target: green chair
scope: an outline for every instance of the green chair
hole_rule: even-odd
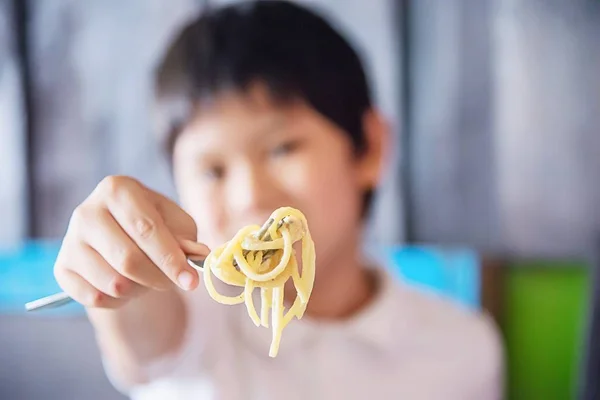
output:
[[[535,261],[511,262],[504,274],[504,306],[501,322],[505,337],[507,356],[508,400],[567,400],[576,398],[583,352],[589,299],[589,270],[585,262]]]

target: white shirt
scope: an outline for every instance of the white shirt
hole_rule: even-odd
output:
[[[311,399],[379,400],[392,399],[497,400],[502,398],[503,376],[503,355],[501,343],[495,326],[487,316],[466,309],[434,294],[410,287],[386,274],[384,284],[377,298],[356,317],[340,323],[320,323],[307,319],[293,320],[284,331],[278,356],[273,359],[268,356],[271,334],[269,329],[254,326],[248,316],[244,305],[226,306],[213,302],[202,288],[194,292],[189,304],[190,320],[185,342],[178,354],[149,367],[153,382],[136,388],[128,392],[133,400],[195,400],[214,399],[231,400]]]

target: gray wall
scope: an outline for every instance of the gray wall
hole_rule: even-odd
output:
[[[8,0],[0,0],[0,247],[17,243],[26,237],[28,221],[27,216],[27,188],[26,179],[27,175],[25,121],[23,93],[21,83],[21,77],[17,55],[17,43],[14,31],[12,1]]]
[[[486,250],[495,248],[499,243],[497,207],[494,187],[497,168],[493,152],[493,81],[491,75],[492,61],[496,60],[490,31],[491,19],[489,1],[471,0],[466,1],[424,0],[411,3],[411,14],[409,66],[410,93],[413,101],[409,103],[407,142],[411,182],[410,205],[411,235],[414,240],[452,244],[470,243]]]
[[[495,95],[493,100],[495,115],[494,134],[495,156],[498,167],[496,190],[499,194],[499,217],[502,222],[501,232],[505,247],[516,254],[542,254],[556,256],[577,254],[594,239],[594,230],[598,233],[600,226],[600,2],[587,0],[569,1],[527,1],[503,0],[496,6],[497,12],[493,22],[497,62],[494,69]]]
[[[152,134],[150,97],[151,86],[150,73],[166,42],[180,24],[197,13],[201,2],[196,0],[132,0],[125,2],[117,0],[88,1],[57,0],[53,1],[30,1],[32,16],[30,27],[34,103],[33,146],[34,228],[36,236],[57,238],[61,237],[73,208],[84,199],[104,176],[111,174],[125,174],[135,176],[155,189],[174,195],[167,171]]]
[[[410,47],[410,90],[413,95],[409,115],[409,148],[411,183],[410,208],[411,236],[418,241],[471,244],[482,250],[522,256],[577,256],[589,245],[594,229],[600,229],[600,10],[598,1],[436,0],[413,1]]]

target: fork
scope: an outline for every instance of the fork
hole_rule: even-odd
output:
[[[26,303],[25,306],[26,311],[34,311],[60,307],[68,304],[74,301],[66,292],[60,292]],[[259,240],[264,240],[269,238],[268,231],[274,221],[273,218],[269,218],[255,235]],[[188,257],[187,260],[190,265],[195,268],[201,270],[204,264],[204,260],[197,260]],[[264,252],[263,259],[264,260],[268,259],[274,252],[274,250],[268,250]],[[278,224],[277,229],[284,225],[283,224],[288,222],[287,217],[285,217]],[[247,256],[250,251],[248,250],[244,250],[243,255]]]

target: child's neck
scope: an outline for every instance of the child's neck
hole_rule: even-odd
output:
[[[342,320],[353,316],[366,306],[373,298],[377,291],[377,283],[373,272],[361,263],[357,254],[353,251],[341,252],[344,257],[337,257],[335,263],[329,263],[323,270],[319,270],[306,312],[310,318],[324,320]]]

